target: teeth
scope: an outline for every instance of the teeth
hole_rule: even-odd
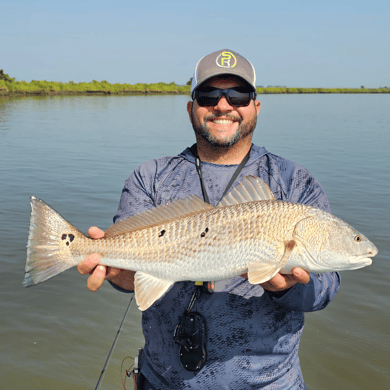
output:
[[[233,122],[233,121],[225,119],[226,120],[221,119],[219,120],[214,120],[214,123],[223,125],[228,124],[232,124]]]

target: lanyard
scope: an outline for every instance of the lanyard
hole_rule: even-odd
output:
[[[197,152],[197,146],[195,143],[190,149],[195,158],[197,172],[198,172],[201,184],[202,191],[205,202],[210,204],[209,198],[204,184],[201,167],[201,161]],[[220,200],[224,197],[246,164],[249,159],[250,155],[250,149],[247,154],[243,159],[236,169],[229,182]]]

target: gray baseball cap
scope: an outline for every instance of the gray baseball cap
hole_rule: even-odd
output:
[[[256,77],[255,70],[251,62],[239,54],[229,49],[225,49],[214,52],[200,59],[196,66],[191,86],[191,97],[193,94],[194,90],[200,86],[204,82],[212,77],[224,74],[229,74],[241,77],[243,79],[253,88],[254,92],[256,92]]]

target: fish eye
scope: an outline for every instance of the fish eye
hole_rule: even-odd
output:
[[[358,242],[362,241],[362,237],[360,235],[356,235],[354,238],[355,241]]]

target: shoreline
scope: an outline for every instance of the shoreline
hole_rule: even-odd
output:
[[[144,96],[153,95],[190,95],[190,92],[180,92],[154,91],[119,91],[121,92],[113,91],[6,91],[0,90],[0,97],[14,97],[49,96],[110,96],[133,95],[137,96],[146,95]],[[292,95],[301,94],[383,94],[390,93],[390,91],[379,91],[375,90],[353,91],[305,91],[292,92],[266,91],[257,92],[257,95],[276,94]]]
[[[29,83],[25,82],[9,81],[0,80],[0,96],[69,96],[110,95],[190,95],[190,85],[180,86],[173,83],[167,84],[163,83],[147,84],[137,84],[133,85],[127,84],[111,84],[106,81],[99,82],[95,81],[88,83],[76,83],[72,82],[66,83],[62,83],[43,81],[33,81]],[[317,88],[257,87],[257,95],[270,94],[368,94],[366,93],[374,94],[390,93],[390,88],[364,88],[363,86],[360,88]]]

